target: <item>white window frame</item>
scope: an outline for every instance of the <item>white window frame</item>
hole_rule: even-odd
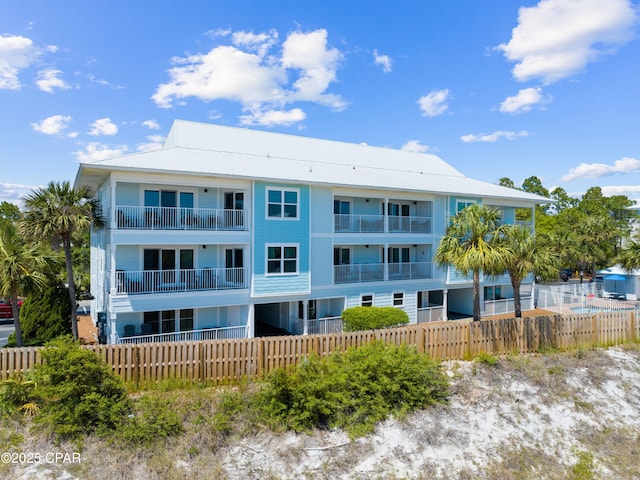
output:
[[[360,306],[366,307],[370,306],[374,306],[374,295],[372,294],[361,294],[360,299]],[[371,305],[365,305],[364,297],[371,297],[370,304]],[[365,303],[369,303],[368,301]]]
[[[474,205],[478,203],[476,200],[466,199],[457,199],[456,202],[456,209],[455,214],[459,213],[461,210],[467,207],[471,205]],[[461,209],[459,205],[464,204],[464,207]]]
[[[297,221],[300,217],[300,188],[274,187],[266,187],[266,205],[265,216],[267,220],[278,220]],[[281,202],[277,204],[280,206],[280,216],[273,216],[269,215],[269,207],[271,204],[275,205],[277,203],[269,201],[269,193],[272,191],[277,191],[281,193]],[[286,192],[292,192],[296,193],[296,201],[295,205],[296,209],[296,217],[289,217],[284,215],[286,205],[294,205],[294,204],[285,202],[285,196]]]
[[[297,275],[299,274],[300,258],[300,247],[299,243],[271,243],[265,245],[265,276],[286,276]],[[279,259],[281,271],[270,273],[269,270],[269,263],[274,261],[277,259],[269,259],[269,248],[282,248],[282,257]],[[284,272],[284,262],[286,261],[295,260],[296,269],[295,272]],[[285,248],[296,248],[296,254],[295,259],[285,259],[284,254]]]
[[[392,295],[392,303],[394,307],[404,307],[405,296],[404,292],[393,292]],[[397,296],[401,296],[398,298],[400,299],[400,303],[396,303]]]

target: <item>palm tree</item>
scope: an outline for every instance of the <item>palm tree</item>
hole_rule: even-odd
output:
[[[496,270],[497,265],[503,265],[508,252],[502,243],[498,241],[503,228],[500,224],[501,215],[499,210],[485,206],[475,205],[470,205],[452,217],[434,257],[434,261],[440,266],[452,266],[464,275],[473,274],[473,321],[480,321],[480,271],[486,271],[491,272]]]
[[[640,238],[637,237],[623,248],[618,254],[616,260],[625,271],[630,272],[636,269],[640,268]]]
[[[76,237],[80,236],[93,228],[103,228],[104,220],[101,214],[98,203],[91,188],[84,186],[74,190],[69,181],[59,183],[51,181],[46,188],[39,188],[25,198],[25,209],[23,218],[20,222],[20,228],[26,236],[51,242],[53,248],[60,248],[64,251],[67,279],[72,310],[72,333],[74,338],[78,339],[76,293],[72,262],[71,247]]]
[[[0,232],[0,295],[8,300],[12,306],[17,346],[21,347],[23,343],[18,304],[18,297],[33,293],[42,290],[48,282],[49,275],[58,265],[53,257],[43,252],[38,245],[24,242],[22,238],[18,235],[15,227],[11,222],[2,223],[2,228]]]
[[[535,236],[530,227],[522,225],[505,225],[502,230],[501,241],[509,253],[503,259],[503,263],[497,264],[493,274],[509,273],[514,294],[514,302],[515,316],[519,318],[522,314],[520,292],[521,283],[531,273],[545,279],[558,278],[558,257],[551,249],[538,245]]]

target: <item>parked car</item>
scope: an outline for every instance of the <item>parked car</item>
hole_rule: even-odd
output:
[[[0,300],[0,319],[12,319],[13,317],[13,313],[11,304],[7,301],[3,300]],[[19,309],[22,306],[23,300],[18,300],[18,305]]]

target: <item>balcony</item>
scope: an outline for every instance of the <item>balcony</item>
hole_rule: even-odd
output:
[[[204,268],[202,269],[166,270],[128,271],[116,271],[116,294],[147,294],[212,290],[248,289],[248,268]]]
[[[167,342],[197,341],[247,338],[247,326],[238,326],[234,327],[229,327],[205,329],[166,333],[126,336],[117,338],[115,343],[122,344],[139,344],[144,343]]]
[[[381,215],[366,215],[344,214],[334,214],[335,230],[336,233],[377,233],[384,232],[384,217]]]
[[[390,233],[432,233],[431,217],[405,216],[389,216],[388,221],[388,228]]]
[[[335,233],[385,233],[385,217],[381,215],[334,214],[334,219]],[[388,216],[388,222],[386,233],[432,233],[432,221],[431,217],[414,216]]]
[[[246,210],[230,209],[185,208],[167,207],[130,206],[116,206],[116,224],[119,229],[183,230],[233,231],[243,231],[248,229],[245,221],[247,214]]]
[[[404,263],[352,264],[334,266],[334,281],[336,284],[345,283],[358,283],[389,280],[391,281],[400,280],[410,280],[417,279],[432,278],[432,262],[402,262]]]

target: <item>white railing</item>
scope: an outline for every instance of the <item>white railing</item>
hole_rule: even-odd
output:
[[[326,317],[318,319],[308,320],[308,334],[318,334],[341,333],[343,330],[343,325],[342,318],[338,316],[339,317]]]
[[[423,278],[432,278],[433,276],[432,262],[405,262],[401,263],[392,263],[388,264],[388,280],[399,280]]]
[[[385,281],[385,270],[388,270],[386,279],[391,281],[398,280],[406,280],[426,278],[433,278],[433,272],[432,262],[405,262],[386,264],[382,263],[368,264],[356,264],[340,265],[334,266],[334,275],[335,283],[356,283],[378,281]]]
[[[418,308],[418,312],[417,323],[427,323],[432,322],[439,321],[443,320],[444,316],[444,307],[440,305],[441,306],[434,306],[428,307]]]
[[[407,216],[389,216],[388,221],[388,226],[389,232],[412,233],[432,233],[432,221],[431,217]]]
[[[248,268],[237,267],[239,268],[213,268],[172,270],[116,271],[116,293],[139,294],[195,291],[202,290],[223,290],[248,288]]]
[[[335,233],[369,233],[384,232],[384,217],[381,215],[362,215],[340,214],[334,214]]]
[[[637,311],[640,309],[640,302],[632,300],[604,297],[591,293],[584,294],[576,293],[574,289],[566,288],[562,285],[550,286],[538,287],[536,299],[536,307],[561,313],[589,313],[600,312]]]
[[[169,342],[192,341],[211,340],[234,339],[247,338],[247,326],[236,326],[234,327],[226,327],[175,332],[145,335],[139,335],[127,337],[118,337],[116,343],[123,344],[137,344],[146,343]]]
[[[146,206],[116,206],[116,223],[118,228],[125,229],[160,229],[209,230],[248,230],[245,222],[246,210],[211,209],[203,208],[150,207]]]
[[[334,266],[335,283],[355,283],[377,281],[384,281],[384,264],[375,263],[377,264],[354,264]]]
[[[385,231],[384,215],[335,214],[334,219],[335,233],[379,233]],[[432,233],[432,221],[431,217],[408,216],[388,216],[388,231],[394,233]]]
[[[484,301],[484,311],[483,316],[488,316],[515,312],[514,298],[507,298],[509,299],[490,300]],[[531,296],[521,296],[521,310],[523,311],[530,310],[531,302]]]

